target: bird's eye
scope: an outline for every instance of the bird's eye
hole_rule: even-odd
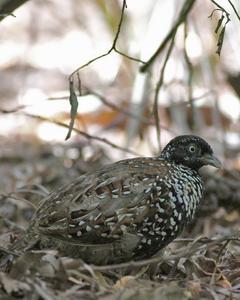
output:
[[[188,149],[190,153],[195,153],[197,149],[196,145],[192,144],[193,145],[190,145]]]

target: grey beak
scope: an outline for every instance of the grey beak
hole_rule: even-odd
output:
[[[219,159],[217,158],[212,154],[213,155],[208,154],[204,154],[201,159],[201,160],[204,164],[205,165],[209,165],[213,166],[217,168],[221,168],[222,165]]]

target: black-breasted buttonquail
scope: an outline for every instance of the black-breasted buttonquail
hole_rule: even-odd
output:
[[[148,258],[175,239],[182,231],[185,225],[192,220],[203,194],[203,186],[198,171],[203,165],[211,165],[220,168],[220,162],[213,154],[211,147],[202,138],[191,135],[183,135],[175,138],[169,142],[158,157],[143,157],[123,160],[103,167],[94,172],[83,175],[77,178],[71,183],[53,192],[43,200],[22,240],[13,245],[12,250],[23,252],[35,243],[42,247],[58,249],[64,255],[81,258],[86,262],[96,264],[107,264],[139,259]]]

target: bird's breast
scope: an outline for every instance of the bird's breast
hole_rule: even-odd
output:
[[[196,210],[202,198],[203,192],[202,180],[198,173],[190,169],[186,168],[178,168],[180,169],[174,172],[171,179],[173,195],[172,196],[173,200],[176,204],[182,211],[188,223],[194,218]]]
[[[159,195],[154,197],[155,201],[150,205],[152,212],[145,218],[139,231],[139,236],[141,236],[141,242],[138,246],[137,252],[144,252],[153,254],[153,253],[167,245],[181,233],[185,225],[192,220],[202,197],[202,182],[200,177],[197,172],[183,168],[173,169],[173,170],[166,180],[164,180],[165,189],[165,193],[159,192]],[[163,185],[162,181],[160,185]]]

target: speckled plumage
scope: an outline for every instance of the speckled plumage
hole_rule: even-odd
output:
[[[191,221],[202,197],[202,182],[197,170],[204,165],[209,164],[219,167],[219,162],[213,155],[211,147],[201,138],[194,136],[181,136],[172,140],[164,149],[160,157],[148,158],[137,158],[124,160],[101,168],[94,173],[82,175],[69,184],[52,193],[41,203],[23,240],[12,247],[14,251],[25,251],[28,246],[38,241],[41,247],[56,248],[63,254],[81,258],[90,263],[99,264],[105,264],[149,257],[168,244],[180,234],[186,224]]]

